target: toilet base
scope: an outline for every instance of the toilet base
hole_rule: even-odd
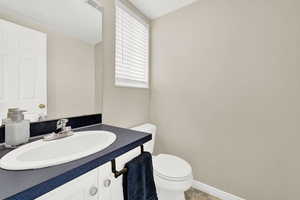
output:
[[[185,196],[184,192],[188,190],[192,185],[193,176],[191,174],[186,180],[182,181],[173,181],[167,180],[158,176],[157,174],[154,174],[154,177],[157,191],[158,195],[158,200],[185,200]]]
[[[166,190],[162,190],[158,189],[158,200],[185,200],[185,198],[184,191],[178,192],[170,191]]]

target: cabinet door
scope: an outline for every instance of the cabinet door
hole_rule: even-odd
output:
[[[98,200],[99,191],[98,186],[98,169],[96,169],[75,179],[50,192],[37,199],[38,200]]]
[[[99,200],[114,200],[112,199],[112,195],[113,195],[111,190],[114,178],[111,169],[111,163],[109,162],[103,165],[98,168],[98,174],[99,180],[98,178],[99,188]]]

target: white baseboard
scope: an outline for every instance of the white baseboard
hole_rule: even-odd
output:
[[[206,193],[210,195],[214,196],[222,200],[247,200],[223,191],[208,185],[195,180],[194,179],[192,187],[196,189]]]

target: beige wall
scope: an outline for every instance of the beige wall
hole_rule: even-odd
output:
[[[115,35],[115,0],[100,0],[104,8],[103,25],[104,65],[104,76],[103,99],[103,115],[104,123],[121,126],[122,127],[128,127],[143,123],[149,120],[149,93],[150,93],[148,89],[142,89],[117,87],[114,85],[115,53],[115,47],[114,43]],[[130,5],[127,1],[123,1],[129,6],[137,13],[139,12]]]
[[[103,95],[103,82],[104,58],[104,53],[103,42],[99,42],[95,47],[95,95],[96,111],[97,113],[101,113],[103,104],[102,105]]]
[[[96,112],[95,107],[95,50],[94,46],[81,41],[60,35],[49,34],[48,37],[48,100],[49,118],[53,117],[74,116],[86,114],[93,114]]]
[[[42,25],[25,17],[17,15],[1,10],[0,14],[0,18],[47,33],[48,37],[47,45],[48,45],[47,51],[48,67],[48,114],[49,118],[54,118],[68,116],[72,116],[95,113],[95,50],[94,46],[73,38],[64,35],[48,29]]]
[[[156,20],[152,24],[152,72],[151,121],[158,125],[157,152],[165,152],[175,154],[184,158],[192,164],[196,180],[216,187],[250,200],[290,200],[299,198],[299,176],[300,164],[299,160],[300,122],[300,75],[300,0],[275,0],[271,1],[251,0],[202,0],[197,3]]]

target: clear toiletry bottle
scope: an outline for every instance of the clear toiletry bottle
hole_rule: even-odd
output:
[[[28,142],[30,135],[30,121],[28,120],[24,120],[24,115],[23,112],[26,112],[17,108],[13,108],[8,110],[8,113],[7,118],[5,121],[5,146],[9,148],[13,148],[17,147],[17,146]]]

